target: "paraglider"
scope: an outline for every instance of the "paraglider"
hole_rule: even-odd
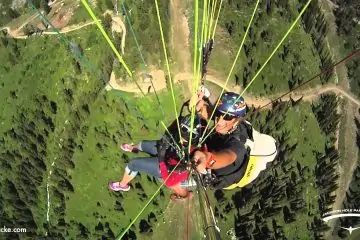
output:
[[[268,135],[262,134],[255,130],[249,122],[245,120],[246,110],[246,104],[244,98],[238,94],[231,92],[227,92],[220,96],[217,106],[211,106],[208,101],[203,100],[204,94],[199,91],[199,98],[196,104],[197,111],[205,118],[209,118],[210,111],[214,109],[214,114],[215,134],[211,135],[205,142],[208,151],[196,151],[193,158],[197,165],[197,170],[205,175],[212,175],[206,177],[208,183],[215,188],[232,189],[238,187],[243,187],[255,180],[262,170],[266,169],[266,163],[273,161],[278,153],[276,140]]]

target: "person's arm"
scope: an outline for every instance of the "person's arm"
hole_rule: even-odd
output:
[[[207,102],[202,99],[200,100],[199,100],[196,106],[196,110],[200,115],[203,119],[209,120],[212,112],[213,112],[213,106],[209,105]]]
[[[235,162],[237,156],[232,150],[228,149],[222,151],[213,153],[212,152],[208,152],[206,153],[208,161],[207,162],[207,167],[211,169],[217,169],[225,167]],[[213,160],[213,164],[212,162]]]
[[[204,97],[208,99],[208,98],[210,95],[209,91],[207,89],[203,88],[202,91],[200,88],[200,91],[192,98],[190,102],[190,106],[194,106],[195,104],[196,111],[200,114],[203,119],[209,120],[211,114],[213,110],[213,107],[210,101],[206,101],[205,102]]]
[[[245,156],[246,152],[245,146],[241,143],[239,141],[233,140],[228,143],[221,151],[214,152],[202,151],[196,151],[193,158],[195,162],[199,163],[198,170],[199,168],[202,172],[204,168],[213,169],[217,169],[222,168],[234,163],[237,159],[238,158],[242,158]]]
[[[226,149],[218,152],[209,152],[195,151],[193,159],[196,160],[194,161],[199,163],[199,168],[204,168],[217,169],[225,167],[231,164],[236,160],[237,156],[235,152],[234,152],[230,149]]]

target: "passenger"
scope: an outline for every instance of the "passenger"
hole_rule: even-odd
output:
[[[170,137],[167,131],[160,140],[145,140],[136,145],[130,144],[121,144],[121,150],[128,152],[143,152],[148,153],[151,157],[140,157],[132,159],[126,167],[124,175],[120,182],[113,182],[109,184],[109,189],[116,191],[129,191],[130,189],[129,183],[134,179],[138,172],[142,172],[163,180],[164,182],[166,179],[165,185],[175,192],[169,196],[174,201],[186,198],[191,198],[193,194],[192,192],[181,186],[181,183],[188,180],[189,174],[188,165],[186,161],[192,159],[187,154],[182,160],[181,156],[183,155],[182,150],[175,145],[172,139],[176,141],[177,145],[181,147],[178,128],[175,120],[168,129],[171,135]],[[183,143],[185,154],[189,152],[188,147],[190,147],[190,153],[192,153],[199,142],[199,139],[206,125],[206,121],[196,116],[194,118],[193,130],[191,131],[191,115],[188,115],[179,119],[181,136]],[[181,161],[169,178],[168,176],[181,159]],[[190,132],[192,132],[191,144],[189,144],[190,136]]]

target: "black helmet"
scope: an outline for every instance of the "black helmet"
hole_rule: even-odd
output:
[[[246,104],[244,98],[238,94],[233,92],[225,92],[220,98],[220,100],[216,108],[217,111],[221,113],[221,115],[228,113],[229,116],[242,117],[246,116]]]
[[[200,118],[199,116],[195,115],[194,118],[193,127],[191,131],[191,114],[189,114],[181,118],[180,123],[180,129],[181,137],[187,141],[189,141],[191,132],[192,132],[192,136],[191,145],[199,144],[199,140],[202,135],[204,130],[206,126],[206,121]]]

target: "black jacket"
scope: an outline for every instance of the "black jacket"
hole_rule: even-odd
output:
[[[242,177],[244,176],[247,166],[249,160],[250,150],[246,148],[245,143],[247,139],[253,140],[252,133],[252,127],[245,122],[241,122],[238,126],[236,130],[231,133],[226,135],[216,134],[212,135],[206,142],[209,151],[216,152],[228,149],[234,152],[237,156],[236,160],[231,164],[225,167],[218,169],[212,169],[212,172],[214,179],[212,182],[212,186],[216,188],[225,188],[235,183],[239,182]]]

